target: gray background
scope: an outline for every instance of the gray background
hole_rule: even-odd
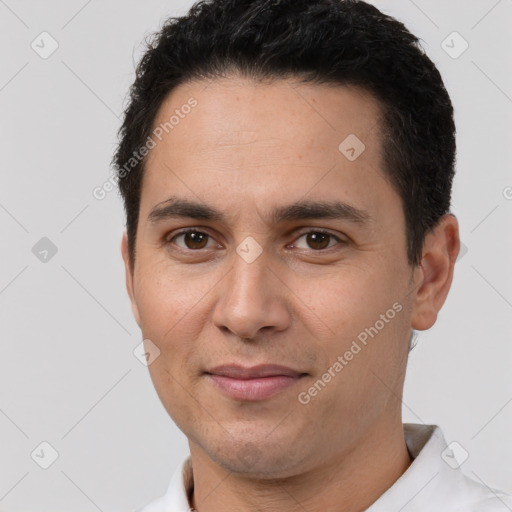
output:
[[[191,1],[46,1],[0,0],[0,120],[1,168],[0,207],[1,238],[0,301],[2,356],[0,360],[0,511],[119,511],[136,509],[164,492],[176,464],[188,451],[185,438],[168,417],[154,392],[147,370],[132,353],[141,340],[126,294],[119,246],[124,223],[121,203],[115,190],[100,202],[91,193],[107,179],[122,107],[144,36],[157,29],[167,16],[185,12]],[[461,237],[467,251],[457,263],[453,288],[434,329],[419,334],[419,344],[411,353],[404,398],[404,421],[440,424],[449,442],[457,441],[470,455],[461,467],[476,480],[512,492],[512,342],[512,272],[512,179],[511,168],[512,78],[510,74],[512,0],[449,1],[392,0],[374,3],[401,20],[423,40],[423,45],[440,70],[454,102],[458,132],[458,160],[453,209],[461,224]],[[39,466],[50,461],[51,449],[38,446],[46,440],[60,455],[47,470]],[[45,30],[58,42],[58,49],[44,60],[39,54],[51,50],[52,39],[38,35]],[[54,256],[48,249],[46,237],[58,248]],[[464,42],[455,31],[470,45],[463,54]]]

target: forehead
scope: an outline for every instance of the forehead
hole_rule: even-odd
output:
[[[302,84],[292,80],[279,80],[265,83],[234,76],[229,78],[188,82],[174,89],[166,98],[158,112],[153,127],[160,135],[146,162],[141,206],[142,210],[165,200],[167,195],[178,195],[222,206],[272,200],[274,207],[280,198],[285,203],[302,198],[338,199],[337,195],[349,195],[357,199],[362,207],[370,207],[380,186],[390,188],[383,171],[380,137],[380,105],[370,94],[358,88],[345,86]]]
[[[264,134],[268,137],[262,142],[296,141],[295,150],[302,144],[303,151],[315,146],[315,142],[334,143],[335,149],[339,140],[350,134],[356,134],[370,144],[378,137],[378,121],[381,114],[379,103],[371,94],[357,87],[325,84],[304,84],[291,79],[274,80],[270,82],[257,81],[237,76],[206,81],[187,82],[176,88],[165,98],[154,121],[154,128],[163,127],[174,116],[173,125],[163,137],[167,136],[183,144],[183,149],[214,147],[253,143]],[[197,101],[197,106],[190,110],[186,105]],[[194,130],[195,137],[189,137]]]

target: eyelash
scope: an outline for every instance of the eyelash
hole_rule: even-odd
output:
[[[325,252],[340,244],[344,244],[347,242],[330,232],[319,228],[316,229],[310,229],[299,234],[294,243],[302,237],[312,233],[325,235],[335,239],[338,243],[332,246],[322,249],[309,249],[314,252],[317,253]],[[182,230],[181,230],[170,238],[166,237],[165,242],[166,245],[171,245],[176,238],[182,235],[185,235],[189,233],[196,233],[203,234],[212,239],[214,238],[207,233],[196,228],[187,228]],[[178,246],[177,249],[186,252],[198,252],[204,249],[185,249]]]

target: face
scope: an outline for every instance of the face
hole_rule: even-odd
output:
[[[413,291],[418,282],[416,271],[407,262],[404,216],[400,198],[384,175],[379,136],[379,106],[371,96],[357,89],[339,86],[299,85],[286,79],[265,85],[234,76],[209,82],[188,82],[173,91],[161,107],[154,128],[176,117],[148,156],[143,180],[134,269],[129,268],[126,245],[123,241],[128,287],[136,319],[151,351],[160,350],[149,369],[155,388],[168,413],[190,440],[191,448],[228,470],[243,473],[287,476],[345,456],[369,436],[400,420],[400,399],[415,308]]]

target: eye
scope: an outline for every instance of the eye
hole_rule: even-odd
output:
[[[179,249],[191,251],[198,251],[202,249],[215,247],[216,243],[210,235],[195,228],[191,228],[181,231],[166,240],[167,244],[175,244]],[[332,247],[344,241],[331,233],[326,231],[315,229],[317,230],[311,230],[300,235],[292,245],[297,248],[302,249],[312,249],[315,251],[321,251]],[[304,238],[304,242],[299,241]]]
[[[331,233],[325,231],[319,230],[312,230],[302,234],[293,245],[298,248],[303,249],[312,249],[317,251],[326,249],[331,247],[339,243],[344,243],[341,239]],[[303,238],[305,239],[306,245],[300,246],[297,242]]]
[[[198,250],[215,246],[214,242],[208,234],[194,229],[187,229],[189,230],[184,230],[173,236],[172,238],[168,239],[168,243],[173,243],[181,249],[186,250]],[[208,246],[208,241],[211,241],[212,245]],[[182,244],[176,242],[179,240],[182,240]]]

